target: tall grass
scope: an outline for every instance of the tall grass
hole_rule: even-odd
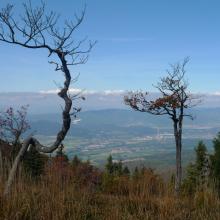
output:
[[[68,219],[79,220],[93,219],[96,220],[133,220],[138,219],[142,220],[149,219],[169,220],[176,219],[183,220],[192,219],[205,220],[220,219],[220,200],[215,192],[208,188],[202,191],[198,191],[192,195],[183,194],[176,198],[172,185],[164,180],[149,169],[145,169],[143,173],[136,177],[122,176],[118,176],[112,177],[96,169],[87,163],[82,164],[76,167],[73,167],[67,163],[61,164],[59,162],[51,164],[45,168],[44,175],[37,179],[29,176],[21,170],[16,178],[10,195],[7,199],[2,197],[5,182],[5,178],[1,178],[0,183],[0,219],[9,220],[70,220]]]

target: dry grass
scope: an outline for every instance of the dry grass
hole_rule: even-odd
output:
[[[61,168],[56,166],[46,170],[45,175],[41,177],[38,181],[25,177],[20,172],[13,186],[12,193],[8,199],[3,199],[2,196],[4,182],[1,178],[0,187],[0,219],[5,220],[63,220],[87,220],[109,220],[134,220],[138,219],[143,220],[148,219],[169,220],[176,219],[183,220],[188,219],[209,220],[220,219],[220,200],[214,192],[208,189],[203,192],[198,192],[190,196],[183,195],[177,198],[169,185],[165,183],[160,178],[147,169],[139,178],[131,178],[124,176],[108,179],[98,171],[87,165],[74,169],[69,166],[65,166]]]

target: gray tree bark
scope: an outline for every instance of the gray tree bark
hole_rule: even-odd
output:
[[[182,180],[182,122],[180,121],[174,121],[174,134],[175,138],[176,152],[176,170],[175,187],[175,191],[177,195],[179,194],[181,186]]]
[[[51,146],[43,146],[35,137],[28,137],[24,142],[18,154],[15,159],[9,174],[7,182],[5,187],[4,194],[6,196],[10,193],[10,189],[20,162],[31,144],[39,152],[46,153],[50,153],[57,149],[64,139],[71,125],[71,115],[78,111],[77,107],[72,109],[72,100],[77,98],[78,94],[72,96],[68,93],[71,81],[71,75],[68,67],[74,65],[83,64],[87,61],[89,53],[96,42],[92,43],[90,42],[86,49],[80,48],[86,39],[82,40],[77,43],[73,38],[73,33],[83,21],[85,10],[82,13],[80,17],[75,16],[77,22],[67,21],[63,24],[61,32],[60,29],[58,19],[59,16],[53,12],[46,14],[44,1],[40,7],[33,8],[31,2],[27,4],[23,4],[24,8],[24,14],[20,16],[20,22],[16,21],[17,17],[14,17],[13,9],[13,5],[8,4],[5,8],[0,11],[0,41],[5,43],[17,45],[31,49],[47,49],[49,52],[49,57],[54,54],[58,59],[58,63],[54,61],[48,62],[56,65],[55,71],[60,71],[64,73],[65,80],[63,86],[58,94],[64,100],[64,108],[62,114],[62,126],[60,130],[57,134],[56,139]]]
[[[72,100],[68,95],[68,91],[71,81],[71,76],[69,70],[67,66],[67,63],[62,53],[58,51],[57,53],[59,58],[60,58],[62,65],[62,71],[64,72],[65,78],[64,85],[63,87],[58,94],[64,101],[65,105],[64,109],[62,113],[63,122],[61,130],[58,133],[55,141],[51,146],[47,147],[48,146],[43,146],[38,140],[32,137],[27,138],[24,142],[18,154],[15,159],[6,184],[4,192],[4,196],[7,196],[9,193],[19,165],[25,153],[30,145],[31,145],[36,148],[38,152],[46,153],[50,153],[57,149],[64,139],[70,127],[71,123],[71,117],[70,113],[72,105]]]

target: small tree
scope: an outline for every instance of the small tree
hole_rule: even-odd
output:
[[[133,172],[133,175],[132,175],[134,179],[136,179],[140,177],[140,172],[137,166],[136,166]]]
[[[19,150],[18,142],[19,143],[20,143],[20,139],[23,134],[28,130],[30,129],[30,126],[27,120],[27,112],[28,106],[21,106],[19,110],[15,110],[11,107],[10,107],[5,111],[0,112],[0,140],[9,143],[13,145],[12,149],[10,153],[11,159],[12,160]],[[3,173],[3,161],[4,161],[1,146],[0,148],[0,169]]]
[[[123,175],[128,176],[130,175],[130,171],[128,167],[126,165],[123,170]]]
[[[209,166],[209,162],[207,153],[207,149],[205,145],[201,140],[198,144],[198,145],[195,150],[196,154],[196,164],[195,162],[198,178],[197,183],[198,181],[198,185],[203,186],[205,184],[206,178],[207,176],[208,178],[209,170],[208,172]]]
[[[193,119],[191,115],[186,111],[197,103],[193,102],[194,98],[188,91],[188,84],[185,79],[185,74],[186,72],[185,67],[189,60],[187,57],[182,63],[177,63],[171,66],[171,70],[167,70],[167,76],[162,78],[159,83],[155,86],[161,94],[161,97],[156,99],[157,100],[148,101],[147,92],[131,92],[124,97],[125,104],[128,105],[137,111],[149,113],[155,115],[167,115],[172,120],[173,124],[173,128],[175,140],[176,150],[176,172],[175,189],[177,193],[179,192],[182,180],[182,164],[181,166],[182,139],[183,121],[184,117],[189,117]]]
[[[46,163],[47,162],[49,158],[44,154],[38,152],[34,147],[30,147],[30,149],[25,153],[23,161],[22,160],[24,168],[27,174],[31,176],[33,178],[37,178],[41,175],[43,174]]]
[[[214,151],[213,155],[210,155],[211,170],[210,172],[211,176],[214,180],[216,187],[218,190],[220,194],[220,131],[215,139],[214,137],[213,143]]]
[[[72,160],[71,163],[72,167],[76,168],[77,166],[81,164],[81,160],[79,159],[77,155],[75,155]]]
[[[113,159],[111,155],[109,155],[109,157],[107,159],[107,164],[105,166],[106,170],[108,174],[113,174],[114,170],[114,166]]]
[[[107,157],[107,162],[105,166],[105,167],[107,174],[109,174],[115,176],[120,176],[124,174],[123,171],[124,171],[122,162],[121,160],[118,162],[113,162],[113,159],[111,155],[109,155],[108,159]],[[127,169],[129,168],[126,168],[125,171],[125,173],[127,173]]]
[[[190,163],[187,167],[186,173],[186,177],[184,180],[184,187],[188,192],[189,193],[193,193],[198,187],[201,191],[205,185],[206,182],[207,184],[209,173],[209,162],[208,158],[207,149],[205,145],[202,141],[200,141],[195,149],[196,157],[196,158],[194,163]]]
[[[66,136],[71,124],[71,116],[80,110],[71,104],[73,100],[81,97],[77,95],[70,95],[69,90],[71,83],[77,80],[77,78],[73,79],[72,78],[69,67],[79,64],[84,64],[88,59],[88,54],[91,50],[95,42],[89,42],[88,46],[82,46],[86,39],[81,40],[77,42],[73,37],[73,34],[82,22],[85,14],[85,9],[80,16],[75,15],[75,21],[66,21],[60,28],[58,19],[59,17],[55,12],[46,13],[44,2],[40,7],[33,7],[30,0],[28,4],[24,3],[23,6],[24,11],[22,15],[16,17],[13,11],[14,5],[9,4],[0,11],[0,42],[21,46],[21,47],[31,49],[43,49],[48,51],[48,57],[54,57],[54,59],[49,62],[55,65],[55,71],[61,71],[65,77],[63,85],[58,93],[59,97],[63,99],[64,105],[62,115],[62,125],[60,130],[57,134],[55,141],[51,146],[44,146],[35,138],[31,136],[26,139],[14,162],[14,163],[9,175],[4,194],[8,194],[18,166],[24,154],[31,144],[39,152],[50,153],[56,150],[60,145]]]
[[[197,173],[198,175],[195,164],[193,163],[189,163],[187,167],[186,168],[186,176],[183,181],[183,185],[182,185],[185,192],[186,192],[191,195],[191,194],[195,193],[197,185],[197,177],[198,179]]]
[[[16,110],[15,110],[11,107],[10,107],[5,111],[4,112],[0,112],[0,138],[5,141],[11,143],[15,146],[20,142],[20,139],[23,134],[28,130],[30,129],[30,126],[27,120],[27,112],[28,106],[21,106],[20,109]]]

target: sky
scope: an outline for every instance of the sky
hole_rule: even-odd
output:
[[[160,77],[164,76],[170,63],[174,63],[183,60],[185,56],[190,56],[190,61],[187,67],[187,76],[192,92],[211,93],[215,93],[220,92],[220,0],[214,0],[130,0],[46,0],[47,8],[59,13],[62,19],[69,19],[74,18],[74,13],[80,13],[86,3],[87,6],[85,18],[81,26],[74,35],[76,40],[82,39],[87,35],[89,40],[98,41],[90,54],[89,60],[86,64],[71,68],[71,72],[73,76],[80,73],[79,81],[73,87],[94,91],[115,90],[136,90],[140,89],[150,91],[155,91],[151,84],[156,84]],[[62,83],[63,77],[61,73],[54,71],[54,66],[48,64],[49,59],[47,51],[43,50],[33,50],[6,44],[0,41],[0,92],[35,92],[53,90],[57,88],[56,83]],[[0,0],[0,8],[9,3],[14,3],[15,7],[15,14],[22,13],[21,1],[15,0]],[[40,0],[32,1],[37,4]]]

